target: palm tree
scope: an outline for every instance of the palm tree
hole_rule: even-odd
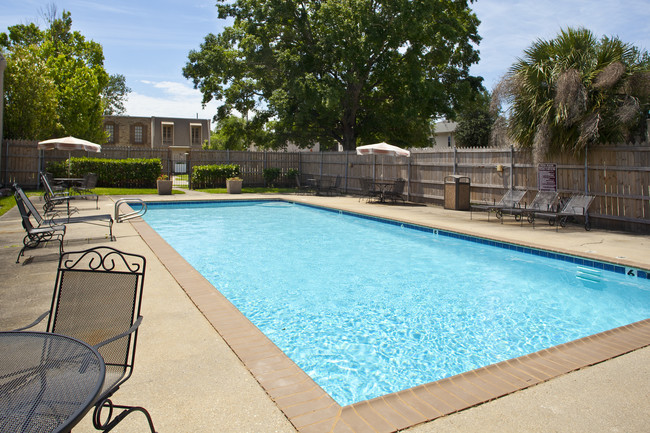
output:
[[[550,41],[537,40],[511,68],[503,80],[493,93],[500,103],[504,102],[509,105],[509,132],[512,139],[522,147],[533,148],[537,160],[544,155],[569,151],[577,155],[582,154],[588,144],[612,142],[628,139],[642,128],[647,111],[650,92],[650,55],[616,38],[603,37],[598,41],[589,30],[569,28]]]

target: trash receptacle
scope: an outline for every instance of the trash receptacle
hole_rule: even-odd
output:
[[[444,209],[461,210],[470,210],[470,178],[465,176],[453,175],[445,176],[444,183]]]

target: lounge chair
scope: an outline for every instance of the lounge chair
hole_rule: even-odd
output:
[[[532,202],[528,205],[520,206],[512,208],[505,208],[501,210],[501,214],[510,214],[514,216],[516,221],[523,221],[525,217],[530,224],[534,223],[534,218],[535,212],[552,212],[558,198],[558,193],[555,191],[538,191],[538,192]]]
[[[41,172],[40,174],[45,177],[45,180],[48,184],[54,195],[68,195],[67,188],[61,183],[56,183],[53,179],[52,173],[47,172]],[[41,179],[43,180],[43,176]]]
[[[49,225],[49,226],[62,225],[77,223],[85,223],[106,226],[109,228],[109,237],[112,242],[114,239],[112,232],[113,219],[111,215],[107,214],[80,216],[59,216],[59,214],[52,214],[48,216],[48,220],[43,218],[21,188],[16,184],[14,184],[14,190],[21,198],[30,214],[37,222],[39,227]]]
[[[44,190],[44,198],[46,202],[44,209],[45,213],[54,212],[56,208],[66,204],[68,215],[79,210],[75,208],[70,208],[69,200],[85,199],[89,198],[95,200],[96,204],[96,209],[98,209],[98,203],[99,195],[92,193],[77,195],[71,195],[67,193],[53,191],[51,180],[46,173],[41,172],[40,175]]]
[[[51,310],[42,314],[34,323],[15,331],[23,331],[32,327],[48,317],[46,332],[61,334],[81,340],[97,349],[106,364],[103,387],[94,402],[93,424],[96,429],[109,431],[133,410],[145,414],[151,431],[155,432],[151,417],[147,410],[141,407],[114,405],[110,399],[123,383],[131,376],[134,365],[138,329],[142,321],[140,313],[146,261],[143,256],[125,253],[109,247],[97,247],[88,250],[64,253],[60,256]],[[124,409],[114,417],[113,409]],[[62,395],[62,400],[51,404],[66,404]],[[105,407],[107,414],[101,414]]]
[[[71,199],[68,193],[55,188],[49,173],[40,172],[39,174],[44,190],[43,198],[45,201],[43,208],[44,213],[47,214],[54,212],[60,211],[61,207],[65,208],[68,215],[69,215],[78,211],[78,209],[70,207],[70,201]]]
[[[580,194],[576,194],[569,199],[559,212],[534,212],[534,218],[543,218],[548,219],[550,225],[560,226],[565,227],[569,220],[575,217],[583,217],[585,230],[589,231],[591,228],[591,224],[589,218],[588,210],[595,197],[590,195]]]
[[[391,199],[394,204],[399,198],[405,204],[405,200],[403,194],[406,182],[406,179],[397,179],[394,183],[392,187],[388,190],[384,192],[384,200]]]
[[[519,190],[509,189],[503,196],[498,203],[495,203],[491,205],[474,205],[470,206],[470,219],[472,216],[472,210],[480,210],[487,211],[488,215],[488,222],[489,220],[489,214],[494,211],[498,219],[502,219],[502,210],[515,208],[519,206],[519,203],[524,196],[526,192],[525,190]]]
[[[23,198],[24,193],[20,195],[14,188],[14,195],[22,220],[22,224],[27,233],[23,240],[23,246],[18,255],[16,262],[17,264],[26,249],[38,247],[41,243],[45,243],[51,241],[59,241],[59,254],[63,254],[63,242],[66,230],[65,225],[50,225],[44,222],[40,216],[34,215],[37,224],[36,228],[32,223],[30,217],[32,214],[29,209]]]

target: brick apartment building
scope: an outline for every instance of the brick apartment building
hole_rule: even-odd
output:
[[[210,138],[211,122],[207,119],[166,118],[160,117],[111,116],[104,116],[104,128],[108,136],[108,141],[102,146],[109,146],[151,148],[166,148],[171,149],[173,153],[184,153],[191,149],[201,149],[204,142],[209,142]]]

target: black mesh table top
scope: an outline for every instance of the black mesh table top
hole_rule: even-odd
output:
[[[83,342],[63,335],[35,332],[0,332],[0,433],[58,432],[70,430],[90,409],[103,384],[105,373],[105,364],[97,350]]]

